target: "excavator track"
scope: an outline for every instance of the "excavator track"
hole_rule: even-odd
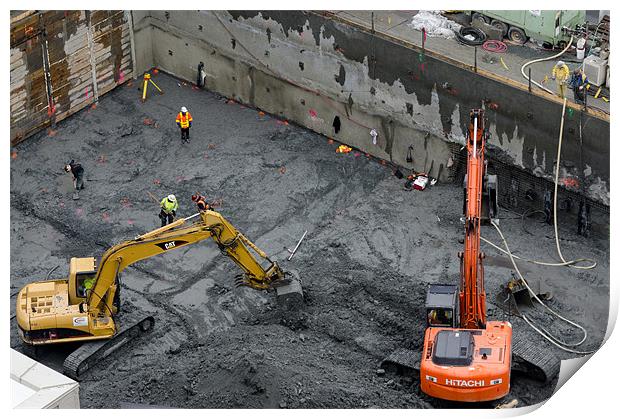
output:
[[[514,339],[512,343],[512,370],[523,373],[536,380],[544,382],[548,382],[552,380],[559,374],[560,368],[560,360],[553,355],[541,349],[541,344],[525,339]],[[421,355],[420,351],[415,351],[403,348],[398,348],[382,361],[380,366],[385,370],[394,374],[411,376],[419,374]]]
[[[539,381],[548,382],[552,380],[559,374],[561,362],[557,357],[545,350],[543,346],[538,342],[534,342],[526,339],[520,339],[514,335],[512,345],[512,370],[524,373],[529,376]]]
[[[420,351],[415,351],[403,348],[398,348],[381,362],[381,368],[391,373],[408,376],[419,374],[421,355]]]
[[[155,322],[154,317],[145,313],[137,312],[132,312],[118,316],[116,323],[120,328],[116,334],[112,338],[108,339],[90,342],[85,343],[69,355],[65,360],[63,366],[64,374],[77,381],[81,379],[86,372],[102,360],[120,348],[128,342],[148,333],[153,329]]]

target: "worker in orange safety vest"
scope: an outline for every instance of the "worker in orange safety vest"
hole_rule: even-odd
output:
[[[211,206],[206,202],[206,198],[200,194],[196,192],[191,198],[193,202],[195,202],[199,210],[200,211],[211,210]]]
[[[177,116],[176,121],[177,124],[181,130],[181,137],[182,141],[189,143],[189,129],[192,124],[192,116],[184,105],[181,110]]]

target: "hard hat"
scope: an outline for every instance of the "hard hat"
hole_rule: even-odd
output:
[[[192,195],[191,199],[193,200],[191,201],[197,201],[199,196],[199,195],[198,193],[193,195]]]
[[[171,202],[176,202],[176,199],[175,195],[171,194],[169,195],[168,195],[167,199]]]
[[[183,106],[181,109],[181,112],[186,113],[187,112],[187,108]]]
[[[563,61],[559,60],[556,65],[559,66],[561,66],[565,64]]]

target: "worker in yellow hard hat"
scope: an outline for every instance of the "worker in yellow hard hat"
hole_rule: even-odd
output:
[[[552,79],[556,81],[557,86],[558,90],[558,96],[563,99],[566,97],[565,93],[566,84],[569,78],[570,74],[570,70],[564,62],[560,60],[555,65],[552,70]]]

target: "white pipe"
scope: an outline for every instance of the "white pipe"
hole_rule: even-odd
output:
[[[524,64],[521,68],[521,72],[523,76],[526,80],[529,80],[528,76],[525,73],[525,68],[533,63],[545,61],[557,58],[563,54],[569,49],[571,45],[573,40],[572,34],[570,40],[566,47],[559,53],[553,56],[545,58],[537,59],[528,62]],[[531,79],[531,83],[544,90],[549,93],[554,94],[551,90],[545,87],[539,83]]]
[[[290,255],[287,260],[289,260],[290,261],[296,252],[301,243],[305,237],[307,233],[307,230],[305,230],[305,231],[301,238],[293,250],[294,251],[290,251],[289,249]]]
[[[545,304],[531,288],[521,273],[508,246],[506,239],[498,226],[491,220],[491,224],[495,227],[501,238],[515,270],[522,282],[524,284],[535,300],[539,302],[548,312],[567,323],[582,331],[583,337],[578,343],[571,343],[565,342],[554,336],[550,333],[537,328],[526,315],[522,314],[522,317],[526,323],[552,344],[561,349],[568,352],[583,355],[592,354],[595,351],[582,351],[571,349],[580,345],[586,340],[588,335],[586,330],[583,326],[564,317]]]
[[[477,142],[477,118],[478,117],[474,116],[474,139],[473,156],[471,157],[475,157],[476,156]]]

